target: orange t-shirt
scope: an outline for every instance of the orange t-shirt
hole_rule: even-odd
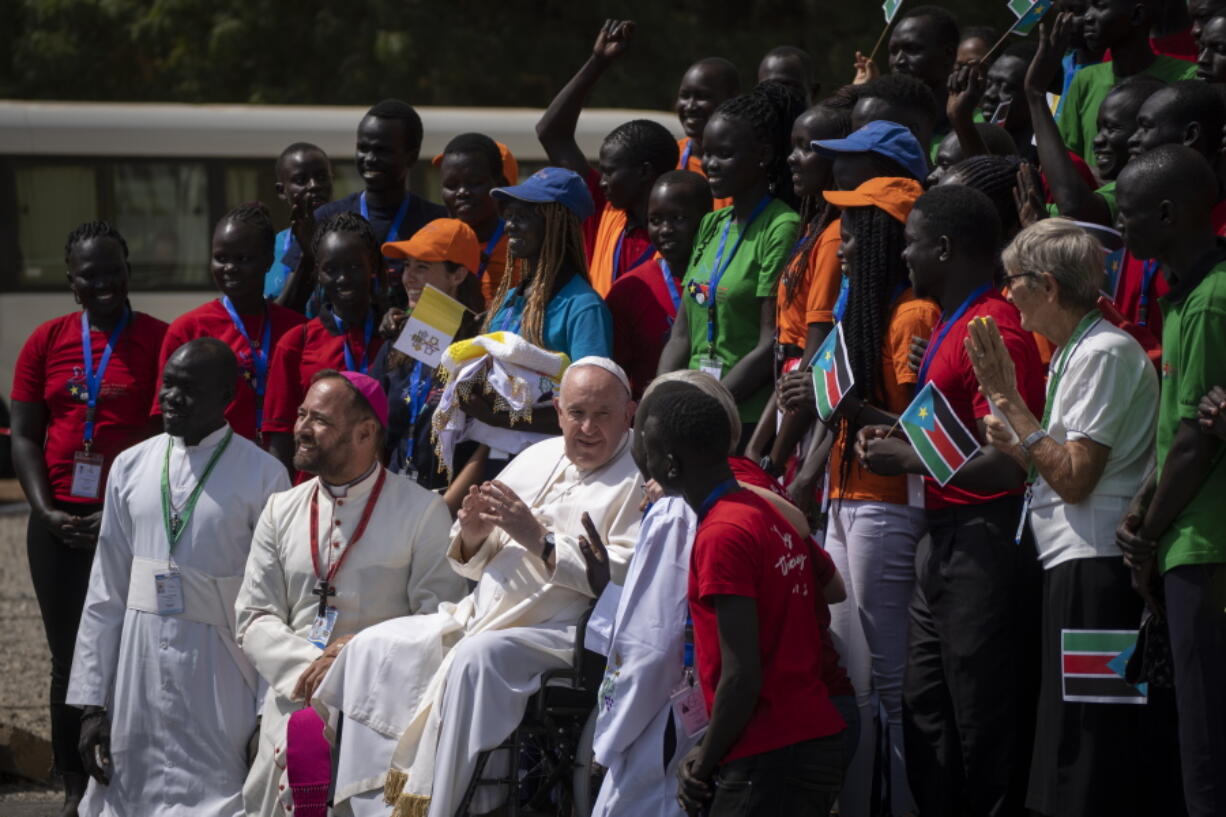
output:
[[[702,165],[702,155],[691,149],[692,140],[687,136],[677,141],[680,154],[678,168],[695,172],[706,177]],[[718,210],[732,205],[732,198],[716,198],[713,204],[713,210]],[[687,150],[691,151],[687,157]]]
[[[781,275],[777,299],[777,335],[779,344],[804,347],[807,336],[807,326],[812,322],[833,322],[833,309],[839,295],[841,271],[838,263],[821,265],[822,257],[821,250],[823,241],[828,239],[830,231],[826,230],[814,240],[804,253],[793,257]],[[793,273],[801,276],[790,299],[787,293],[787,281]],[[824,321],[812,321],[809,317],[811,310],[828,316]],[[840,240],[837,224],[833,239]],[[805,230],[807,236],[812,225]]]
[[[834,323],[834,309],[838,299],[842,277],[842,266],[837,254],[841,244],[841,219],[835,219],[820,236],[811,254],[812,270],[809,277],[811,283],[808,290],[804,320],[806,324],[821,323]]]
[[[891,309],[882,348],[882,368],[877,387],[878,399],[874,399],[873,404],[887,411],[898,414],[905,410],[911,399],[908,385],[913,386],[918,382],[918,374],[909,367],[908,359],[912,336],[929,338],[940,319],[940,307],[932,301],[917,298],[910,288],[898,297]],[[845,426],[832,448],[830,458],[830,495],[832,499],[858,500],[907,505],[907,479],[905,475],[886,477],[877,475],[863,468],[851,450],[855,440],[848,440]],[[844,451],[851,461],[844,480]]]

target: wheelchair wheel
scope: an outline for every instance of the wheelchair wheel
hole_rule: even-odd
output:
[[[594,762],[593,745],[598,709],[594,708],[589,714],[577,739],[572,780],[573,806],[573,817],[590,817],[604,776],[604,770]]]

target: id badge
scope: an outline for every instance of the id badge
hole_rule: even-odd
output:
[[[687,672],[686,676],[670,696],[674,717],[684,728],[688,737],[694,738],[704,732],[709,722],[709,718],[705,698],[700,687],[695,681],[691,672]]]
[[[175,615],[184,613],[184,600],[181,574],[172,570],[164,573],[154,574],[157,609],[159,615]]]
[[[98,499],[100,495],[101,481],[104,458],[101,454],[92,453],[83,451],[76,451],[73,456],[73,472],[70,490],[70,494],[75,497],[91,499]]]
[[[720,360],[709,357],[704,357],[699,360],[699,370],[715,378],[717,381],[722,379],[723,364]]]
[[[306,639],[321,650],[326,648],[333,632],[338,615],[337,608],[329,606],[323,616],[317,615]]]

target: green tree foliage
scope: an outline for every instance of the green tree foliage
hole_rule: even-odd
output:
[[[760,55],[779,43],[801,46],[815,56],[818,79],[827,91],[850,79],[853,51],[871,49],[884,24],[878,0],[638,0],[591,4],[546,0],[351,0],[341,3],[277,0],[0,0],[0,95],[8,98],[304,104],[363,104],[388,95],[425,105],[542,107],[586,57],[604,15],[634,18],[640,26],[631,52],[600,87],[593,105],[669,108],[682,70],[696,58],[721,54],[740,65],[744,84],[751,85]],[[1004,25],[1012,20],[1002,0],[944,0],[964,25]],[[924,0],[906,0],[904,10]]]

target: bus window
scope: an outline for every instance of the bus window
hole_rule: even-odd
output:
[[[18,165],[14,174],[17,211],[17,238],[18,266],[8,278],[6,288],[23,289],[60,288],[64,286],[64,244],[66,235],[75,225],[95,218],[98,208],[97,183],[94,165],[57,164]]]
[[[210,286],[208,263],[211,229],[207,170],[204,162],[122,161],[113,164],[113,202],[111,207],[103,207],[123,233],[130,247],[133,289],[163,289],[206,288]]]

